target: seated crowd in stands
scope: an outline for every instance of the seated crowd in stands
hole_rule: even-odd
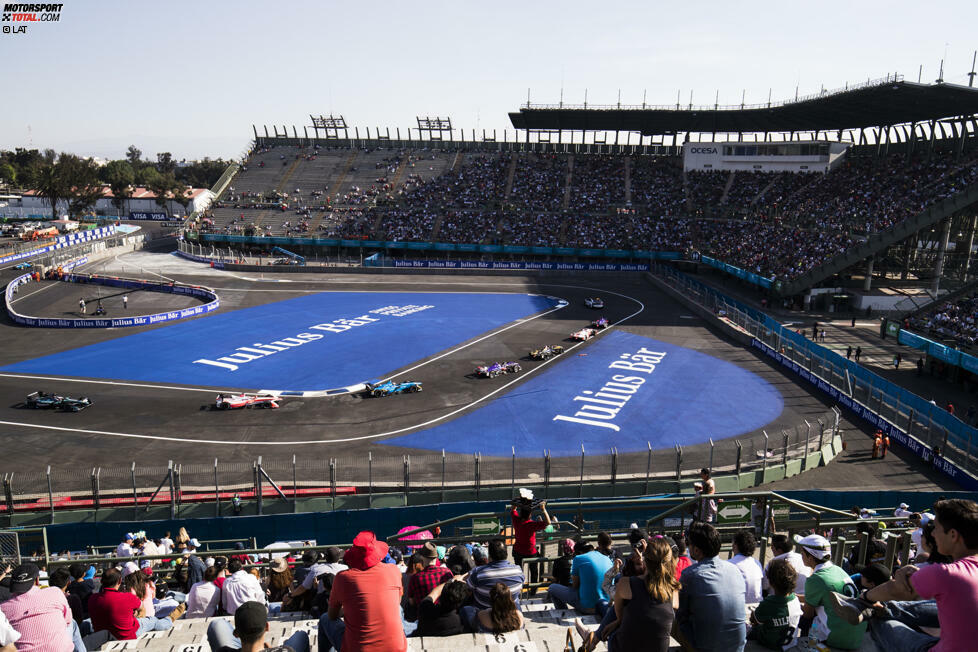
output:
[[[924,335],[935,336],[943,340],[952,340],[963,347],[974,347],[978,341],[978,295],[970,295],[943,302],[938,308],[927,313],[910,318],[908,327]]]
[[[458,164],[428,178],[413,167],[426,156],[404,149],[373,163],[379,176],[369,186],[347,185],[343,191],[331,192],[326,179],[313,190],[278,191],[284,170],[272,176],[253,167],[235,182],[243,189],[230,191],[198,225],[206,231],[251,235],[315,236],[385,240],[688,252],[694,250],[767,277],[790,279],[821,265],[871,234],[886,230],[978,180],[978,150],[960,157],[891,155],[880,158],[851,158],[827,174],[817,173],[691,171],[684,174],[678,157],[610,155],[460,152]],[[303,148],[280,147],[255,154],[266,160],[280,150],[283,163],[316,159]],[[349,157],[349,150],[337,150],[335,157]]]
[[[514,503],[512,514],[515,541],[512,553],[500,537],[483,544],[459,544],[447,549],[431,540],[412,542],[407,555],[364,530],[347,549],[307,550],[297,559],[283,553],[266,560],[244,553],[212,558],[181,529],[180,548],[168,536],[152,543],[141,533],[129,534],[98,577],[91,562],[75,562],[44,574],[31,562],[5,569],[0,583],[0,650],[86,650],[83,636],[104,630],[121,641],[172,628],[177,620],[228,615],[211,621],[206,634],[212,650],[263,649],[269,621],[281,611],[305,611],[318,618],[318,650],[405,651],[408,636],[448,636],[467,632],[499,634],[521,630],[532,613],[520,604],[537,589],[524,573],[524,560],[541,555],[535,536],[554,524],[543,503],[537,519],[529,500]],[[720,535],[709,521],[695,521],[680,536],[650,535],[633,524],[626,545],[616,546],[610,534],[600,533],[594,546],[581,537],[559,541],[560,557],[552,562],[552,576],[542,578],[554,607],[599,620],[596,630],[575,619],[586,652],[605,641],[610,651],[667,650],[673,637],[690,650],[742,650],[749,639],[771,650],[789,649],[801,637],[844,650],[859,649],[868,630],[879,648],[888,652],[931,649],[940,652],[972,649],[974,615],[978,597],[978,503],[955,498],[936,502],[931,512],[911,513],[905,503],[893,514],[911,527],[915,551],[910,563],[890,574],[869,513],[861,531],[869,534],[866,551],[857,549],[840,567],[832,563],[832,543],[820,534],[770,537],[773,557],[763,569],[755,556],[761,526],[735,532],[730,559],[722,559]],[[306,631],[294,631],[274,650],[306,652],[311,644]],[[147,549],[163,560],[144,559]]]

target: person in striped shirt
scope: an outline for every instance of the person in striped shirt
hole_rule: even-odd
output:
[[[505,584],[510,591],[517,606],[525,579],[523,572],[520,568],[508,560],[508,552],[504,539],[494,539],[489,542],[488,548],[490,564],[476,567],[465,576],[466,581],[473,592],[474,599],[479,608],[484,609],[491,608],[491,600],[490,593],[498,581]]]

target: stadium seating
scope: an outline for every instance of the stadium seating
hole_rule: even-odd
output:
[[[978,151],[960,157],[895,155],[847,160],[831,173],[683,172],[679,158],[611,155],[428,151],[424,150],[360,150],[280,146],[254,152],[228,193],[209,214],[204,230],[215,233],[461,243],[700,252],[764,276],[791,279],[811,270],[872,234],[891,228],[936,202],[978,181]]]

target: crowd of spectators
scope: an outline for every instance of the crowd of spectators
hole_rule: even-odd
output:
[[[327,187],[278,193],[275,189],[234,191],[215,206],[238,212],[230,220],[202,222],[202,229],[245,235],[288,235],[456,243],[680,251],[697,251],[767,277],[790,279],[819,266],[871,234],[888,229],[978,180],[978,152],[960,158],[899,154],[876,158],[851,158],[829,173],[691,171],[684,174],[678,157],[573,154],[558,154],[464,153],[452,170],[426,177],[415,168],[429,157],[406,149],[374,162],[379,176],[369,185],[352,185],[333,199]],[[305,154],[289,151],[279,154],[285,162]]]
[[[935,336],[942,340],[952,340],[962,347],[974,347],[978,341],[978,295],[973,294],[943,302],[934,310],[924,314],[914,316],[909,319],[909,328],[929,336]]]
[[[511,509],[514,542],[511,550],[502,538],[444,548],[434,540],[411,540],[406,549],[390,546],[370,531],[360,532],[346,551],[333,547],[294,553],[245,554],[210,556],[185,531],[151,540],[142,532],[128,534],[109,559],[99,560],[100,574],[90,560],[61,565],[48,573],[34,563],[25,563],[0,573],[0,651],[85,650],[86,635],[105,631],[120,641],[171,629],[178,620],[227,615],[234,620],[211,619],[206,635],[212,650],[262,649],[270,618],[284,611],[303,611],[318,619],[319,650],[405,651],[408,636],[439,637],[469,632],[501,635],[524,628],[523,602],[542,582],[554,607],[599,620],[597,630],[575,621],[587,652],[604,640],[612,652],[641,649],[665,652],[674,637],[688,649],[742,650],[749,638],[772,650],[789,650],[800,638],[837,649],[859,649],[867,630],[881,650],[969,650],[974,607],[978,600],[978,503],[965,499],[939,500],[929,511],[912,513],[904,503],[893,513],[912,529],[911,563],[891,570],[871,512],[855,509],[865,541],[840,565],[833,564],[830,540],[818,533],[789,536],[771,533],[763,515],[733,536],[730,558],[723,558],[713,510],[707,510],[680,535],[650,535],[633,523],[626,542],[616,545],[609,533],[598,533],[596,546],[579,536],[561,541],[550,575],[534,575],[532,559],[543,555],[536,536],[556,525],[545,505],[523,489]],[[276,650],[302,652],[309,650],[309,636],[297,630]],[[760,536],[769,535],[773,557],[763,568],[756,557]]]

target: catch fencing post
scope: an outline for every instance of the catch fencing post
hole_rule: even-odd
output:
[[[49,499],[50,521],[53,525],[54,521],[54,511],[53,494],[51,476],[51,469],[50,465],[47,465],[46,476],[47,480],[47,484]]]
[[[133,520],[138,520],[138,496],[135,471],[136,467],[136,463],[133,461],[131,465],[130,473],[133,495]]]
[[[580,471],[579,494],[579,498],[583,498],[583,483],[584,479],[585,457],[585,451],[583,443],[581,443],[581,456]]]
[[[824,434],[825,426],[823,421],[821,417],[816,420],[819,426],[819,451],[823,450],[824,444]]]
[[[710,451],[709,470],[712,475],[714,464],[714,457],[715,445],[712,436],[709,440],[710,446]]]
[[[679,491],[681,487],[682,458],[682,449],[679,444],[675,444],[676,456],[676,475],[677,491]]]
[[[766,431],[762,431],[764,438],[765,443],[762,458],[762,483],[766,471],[768,450],[769,448],[769,436]]]
[[[331,509],[335,512],[336,506],[336,458],[330,458],[329,463],[330,490],[331,502]]]
[[[214,473],[215,501],[215,517],[220,517],[220,494],[218,472],[218,458],[215,456],[213,469]]]
[[[5,500],[7,506],[8,514],[13,514],[14,510],[14,504],[12,494],[12,481],[15,473],[10,473],[8,474],[4,474],[3,481]]]
[[[805,419],[806,430],[805,447],[804,457],[803,458],[804,462],[804,466],[803,470],[807,470],[807,460],[809,452],[809,445],[811,433],[812,425]]]
[[[255,463],[254,469],[255,477],[255,488],[257,500],[257,512],[259,516],[263,514],[263,496],[262,477],[261,468],[262,458],[260,455]]]
[[[511,446],[512,456],[512,471],[511,478],[512,476],[511,487],[511,498],[515,498],[515,485],[516,465],[516,461],[515,446]]]
[[[406,455],[403,457],[404,483],[405,505],[409,504],[408,497],[410,490],[410,455]]]
[[[481,456],[478,452],[474,454],[474,478],[476,494],[476,501],[479,501],[480,495],[481,473]]]
[[[96,511],[100,508],[100,467],[96,467],[92,469],[91,479],[93,500],[94,507]]]
[[[647,441],[648,450],[647,465],[645,484],[644,494],[648,496],[652,461],[652,448],[650,442]]]
[[[782,431],[783,435],[783,448],[782,463],[786,471],[787,458],[789,435],[787,431],[783,429]]]
[[[442,449],[441,454],[441,502],[444,503],[446,499],[445,487],[446,485],[446,454],[444,449]]]
[[[544,450],[544,498],[549,500],[549,489],[551,470],[551,458],[549,450]]]
[[[292,459],[293,493],[293,513],[297,513],[297,500],[298,496],[297,485],[296,462],[296,456],[294,453]]]
[[[736,459],[736,472],[739,476],[741,472],[742,468],[742,451],[743,447],[740,440],[735,440],[735,444],[737,448]]]
[[[612,496],[616,496],[615,490],[617,474],[618,464],[618,452],[616,447],[612,447],[611,452],[611,480]]]
[[[372,451],[368,451],[368,508],[372,508]],[[444,493],[442,497],[442,502],[444,502]],[[443,474],[443,485],[444,483],[444,472]]]

